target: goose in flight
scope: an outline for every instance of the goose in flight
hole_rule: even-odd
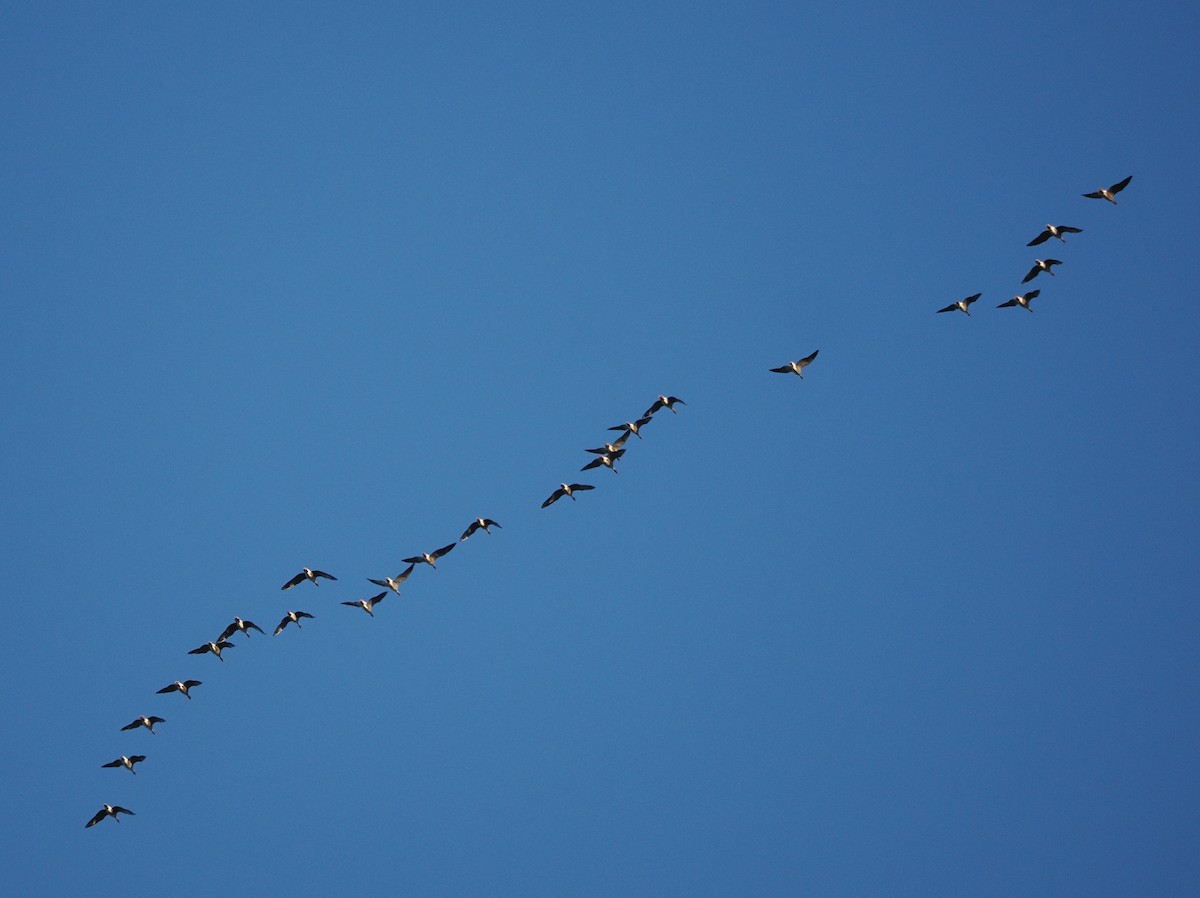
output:
[[[1129,176],[1121,181],[1107,188],[1101,188],[1093,192],[1083,194],[1084,197],[1091,198],[1104,199],[1114,204],[1116,204],[1115,195],[1127,187],[1133,176]]]
[[[607,467],[615,473],[620,473],[615,467],[615,461],[624,454],[625,450],[617,450],[616,452],[599,454],[598,456],[583,466],[580,470],[584,471],[596,468],[602,465]]]
[[[298,629],[302,628],[300,622],[300,618],[312,618],[315,616],[302,611],[288,611],[274,631],[273,635],[277,635],[290,623],[295,623]]]
[[[969,307],[972,303],[978,300],[982,294],[978,293],[958,301],[938,310],[938,314],[958,310],[963,312],[970,316]]]
[[[1064,243],[1066,242],[1063,235],[1069,233],[1081,233],[1083,229],[1067,226],[1059,226],[1047,224],[1044,229],[1040,234],[1026,245],[1031,247],[1039,245],[1052,237],[1058,239]]]
[[[438,549],[431,553],[421,553],[420,555],[402,559],[407,563],[427,563],[436,570],[436,561],[446,555],[456,547],[457,541]]]
[[[770,370],[776,373],[793,373],[803,378],[803,368],[812,363],[819,353],[819,349],[806,357],[795,361],[790,361],[784,365]]]
[[[415,563],[410,563],[408,567],[394,577],[387,577],[382,580],[367,578],[372,584],[390,589],[398,595],[400,586],[412,573],[415,567]]]
[[[138,717],[130,723],[122,727],[120,731],[127,731],[135,729],[139,727],[145,727],[154,735],[154,726],[159,723],[166,722],[163,718],[155,716],[143,716]]]
[[[614,442],[605,442],[602,447],[585,450],[586,452],[599,455],[604,454],[614,455],[623,452],[622,448],[631,433],[627,431]]]
[[[177,691],[181,693],[191,701],[189,690],[195,686],[201,685],[202,681],[190,680],[185,681],[176,681],[161,689],[157,690],[156,694],[165,694]]]
[[[478,530],[482,528],[486,534],[490,535],[490,527],[503,528],[494,520],[486,518],[477,518],[469,525],[460,538],[460,541],[464,541]]]
[[[559,488],[554,491],[542,504],[542,508],[547,507],[565,495],[575,501],[574,492],[594,489],[594,486],[587,484],[573,484],[561,483]]]
[[[235,616],[232,622],[222,632],[218,639],[218,643],[225,641],[236,632],[244,632],[249,638],[251,629],[264,633],[254,622],[241,619],[240,617]]]
[[[671,396],[659,395],[655,402],[644,412],[643,417],[648,418],[660,409],[665,408],[677,414],[674,406],[677,404],[687,404],[677,397]]]
[[[118,814],[124,814],[132,816],[135,813],[123,807],[106,804],[85,824],[85,828],[89,828],[103,820],[106,816],[111,816],[115,821],[120,822]]]
[[[1036,259],[1034,265],[1023,279],[1021,283],[1026,283],[1030,281],[1043,271],[1053,276],[1052,266],[1062,264],[1061,260],[1051,259]]]
[[[217,642],[208,642],[188,652],[188,654],[195,655],[210,653],[214,654],[219,660],[223,662],[223,658],[221,652],[225,649],[234,647],[234,644],[223,639]]]
[[[371,598],[357,601],[343,601],[341,604],[348,606],[361,608],[373,617],[373,607],[384,599],[387,594],[387,589]]]
[[[627,421],[622,424],[607,428],[608,430],[619,431],[623,431],[627,434],[631,433],[642,440],[639,430],[652,420],[650,416],[644,416],[635,421]]]
[[[134,765],[145,760],[145,756],[138,755],[132,756],[122,756],[110,762],[101,765],[102,768],[115,768],[123,766],[136,776]]]
[[[281,589],[286,590],[295,586],[307,579],[319,587],[318,578],[324,578],[332,580],[337,580],[337,578],[325,572],[318,570],[309,569],[305,567],[301,571],[282,586]]]
[[[1031,300],[1040,295],[1040,290],[1033,290],[1026,294],[1017,296],[1005,302],[998,305],[997,308],[1013,307],[1020,306],[1031,312],[1033,311],[1030,305]]]

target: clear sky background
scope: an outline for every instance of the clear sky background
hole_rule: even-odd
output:
[[[0,303],[5,608],[2,865],[9,893],[547,895],[1196,895],[1200,888],[1197,306],[1198,7],[1191,3],[850,3],[356,4],[135,3],[4,4],[0,18]],[[408,555],[447,544],[480,514],[498,520],[367,615],[338,603],[363,598]],[[578,471],[614,425],[642,412],[663,391],[686,400],[631,441],[618,473]],[[217,659],[186,655],[238,614],[267,629]],[[1066,244],[1025,247],[1047,222],[1084,228]],[[338,582],[278,589],[302,564],[335,573]],[[593,493],[538,508],[561,480],[596,483]],[[84,829],[103,801],[132,808],[137,816]],[[1056,277],[1020,284],[1034,257],[1063,259]],[[1117,206],[1080,197],[1133,174]],[[1042,288],[1033,313],[994,306],[1029,287]],[[767,369],[821,350],[802,381]],[[303,629],[269,635],[288,608],[316,615]],[[148,756],[135,777],[99,764],[132,752]],[[157,735],[118,729],[141,713],[166,717]],[[154,690],[187,677],[204,681],[190,701]],[[972,317],[934,311],[978,291]]]

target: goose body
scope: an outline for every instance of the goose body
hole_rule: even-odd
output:
[[[394,577],[387,577],[382,580],[367,578],[369,582],[374,584],[391,590],[399,596],[399,587],[412,573],[415,568],[415,563],[410,563],[408,567]]]
[[[659,395],[655,402],[643,413],[643,418],[648,418],[660,409],[665,408],[677,414],[674,406],[677,404],[686,404],[683,400],[673,396]]]
[[[622,424],[607,428],[608,430],[619,431],[623,431],[627,434],[631,433],[642,440],[639,430],[652,420],[650,416],[644,416],[635,421],[627,421]]]
[[[562,483],[542,504],[542,508],[547,507],[565,495],[575,501],[574,492],[594,489],[594,486],[587,484],[572,484]]]
[[[957,310],[961,311],[970,316],[969,307],[972,303],[978,300],[982,294],[978,293],[958,301],[938,310],[938,313],[951,312]]]
[[[1063,263],[1059,260],[1053,259],[1036,259],[1034,265],[1022,280],[1022,283],[1027,283],[1036,277],[1040,273],[1045,272],[1053,276],[1054,274],[1052,267]]]
[[[134,720],[120,729],[123,731],[127,731],[135,729],[139,727],[145,727],[154,735],[154,726],[159,723],[165,722],[163,718],[155,716],[148,717],[143,715]]]
[[[486,518],[476,518],[466,529],[461,536],[459,541],[464,541],[477,531],[481,529],[490,536],[490,527],[502,528],[496,521]]]
[[[222,632],[217,641],[221,642],[230,638],[234,633],[239,632],[245,633],[249,638],[251,629],[256,630],[261,633],[264,633],[254,622],[245,620],[235,616],[232,623],[227,626]]]
[[[789,361],[785,365],[770,369],[774,373],[793,373],[802,378],[803,376],[802,371],[807,365],[811,364],[818,354],[820,350],[816,350],[808,356],[795,361]]]
[[[373,607],[384,599],[387,594],[387,590],[384,591],[368,599],[353,601],[344,601],[340,603],[347,606],[360,608],[373,617]]]
[[[104,804],[100,810],[85,824],[85,828],[89,828],[103,820],[106,817],[111,816],[115,821],[120,822],[118,814],[126,814],[131,816],[135,813],[123,807]]]
[[[403,559],[404,562],[413,564],[418,563],[427,563],[436,570],[436,561],[447,554],[455,548],[457,541],[438,549],[431,553],[425,552],[419,555]]]
[[[1047,224],[1042,232],[1026,245],[1031,247],[1038,245],[1053,237],[1056,238],[1065,244],[1065,239],[1063,235],[1069,233],[1081,233],[1083,229],[1067,226],[1059,226]]]
[[[185,681],[176,681],[158,690],[156,694],[165,694],[178,691],[190,700],[191,698],[189,691],[192,687],[202,685],[202,681],[190,680]]]
[[[134,765],[145,760],[145,756],[138,755],[130,756],[122,756],[110,762],[100,765],[104,768],[109,768],[124,767],[136,776]]]
[[[188,652],[188,654],[196,655],[207,653],[213,653],[220,661],[224,661],[221,652],[225,649],[234,647],[234,644],[223,639],[217,642],[208,642]]]
[[[300,622],[301,618],[313,618],[313,615],[307,613],[302,611],[288,611],[283,618],[275,630],[273,635],[277,635],[290,623],[295,623],[298,629],[302,628]]]
[[[1040,290],[1034,290],[1022,295],[1016,296],[1009,300],[998,305],[997,308],[1015,307],[1020,306],[1030,312],[1034,311],[1030,306],[1031,301],[1040,294]]]
[[[615,467],[615,461],[623,455],[625,450],[618,450],[614,453],[604,453],[599,455],[591,461],[584,465],[580,470],[584,471],[596,468],[602,465],[610,469],[615,473],[619,473]]]
[[[291,588],[306,580],[311,581],[314,585],[319,586],[318,578],[324,578],[332,580],[336,580],[337,578],[323,571],[311,569],[305,567],[297,574],[281,587],[283,591]]]
[[[1094,192],[1082,194],[1083,197],[1102,199],[1109,201],[1110,203],[1117,204],[1115,195],[1127,187],[1133,176],[1129,176],[1121,181],[1106,188],[1100,188]]]

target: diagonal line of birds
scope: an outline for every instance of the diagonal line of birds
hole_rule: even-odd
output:
[[[492,518],[480,517],[471,522],[455,541],[429,552],[420,552],[401,561],[408,566],[396,574],[382,579],[366,578],[371,583],[383,589],[377,595],[353,601],[340,601],[341,605],[360,609],[374,619],[374,609],[392,592],[399,596],[401,586],[413,573],[418,564],[427,564],[436,572],[437,562],[480,530],[490,536],[493,529],[504,529]],[[676,407],[686,405],[685,401],[674,395],[661,395],[638,417],[607,428],[620,434],[616,439],[583,451],[595,457],[579,469],[585,472],[603,467],[617,475],[616,463],[626,454],[626,444],[631,436],[643,441],[642,431],[664,410],[678,415]],[[250,639],[252,630],[266,635],[255,622],[235,616],[217,638],[185,652],[190,655],[212,654],[223,663],[223,652],[236,647],[231,638],[240,633]],[[1054,239],[1065,245],[1067,235],[1082,234],[1083,228],[1065,225],[1047,224],[1026,246],[1035,247]],[[595,489],[594,484],[561,482],[540,505],[544,510],[565,497],[577,503],[577,495]],[[304,567],[281,586],[285,592],[307,582],[318,588],[322,579],[337,581],[337,577],[325,571]],[[768,369],[772,373],[793,374],[803,379],[805,369],[818,358],[819,349],[806,356]],[[1118,182],[1081,195],[1117,205],[1116,195],[1130,184],[1132,175]],[[119,814],[134,816],[134,812],[121,806],[105,803],[84,825],[89,828],[109,817],[120,823]],[[1020,282],[1027,284],[1043,273],[1054,277],[1053,267],[1064,264],[1060,259],[1038,258]],[[274,629],[273,636],[279,636],[290,624],[302,630],[301,620],[316,619],[313,614],[300,610],[288,610]],[[123,732],[145,729],[155,736],[155,726],[167,722],[160,716],[140,715],[119,729]],[[187,679],[172,682],[157,690],[156,694],[180,693],[190,701],[193,688],[203,685],[201,680]],[[121,755],[99,767],[123,769],[136,776],[135,766],[147,760],[144,754]],[[1023,308],[1032,313],[1030,302],[1041,294],[1038,288],[999,303],[998,308]],[[939,313],[959,311],[971,316],[970,306],[981,298],[982,293],[976,293],[935,310]]]

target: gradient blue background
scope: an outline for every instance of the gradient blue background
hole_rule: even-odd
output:
[[[0,14],[0,289],[5,635],[1,842],[9,894],[815,895],[1195,895],[1200,889],[1196,348],[1197,7],[1192,3],[820,4],[270,4],[264,3],[3,4]],[[408,555],[448,543],[478,514],[500,520],[379,606],[375,621],[337,602],[363,598]],[[613,425],[639,413],[662,391],[687,401],[632,443],[619,473],[577,471]],[[1043,251],[1064,261],[1030,313],[996,309]],[[267,629],[218,661],[185,655],[237,614]],[[1047,221],[1085,229],[1065,246],[1024,247]],[[576,503],[537,506],[565,478],[599,484]],[[338,583],[278,590],[304,564],[336,573]],[[1079,195],[1134,174],[1117,208]],[[83,829],[103,801],[129,806],[138,816]],[[289,607],[317,615],[301,632],[268,635]],[[820,348],[803,381],[766,370]],[[186,676],[205,681],[192,702],[153,690]],[[141,712],[167,718],[156,736],[117,729]],[[136,777],[98,765],[135,751],[149,756]],[[982,290],[972,318],[934,310]]]

